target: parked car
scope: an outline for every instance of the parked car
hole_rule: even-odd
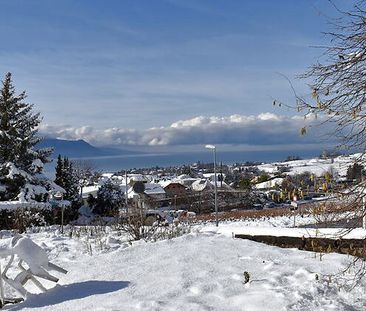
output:
[[[277,206],[274,202],[267,202],[269,203],[265,203],[264,208],[273,208]]]
[[[262,210],[263,209],[263,205],[261,204],[253,204],[253,207],[257,210]]]

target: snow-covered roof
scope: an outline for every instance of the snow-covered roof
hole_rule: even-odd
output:
[[[258,189],[267,189],[275,187],[277,185],[281,185],[284,179],[285,178],[273,178],[275,179],[271,179],[271,180],[256,184],[255,187]]]
[[[103,172],[102,177],[109,178],[110,178],[115,174],[111,173],[104,173]]]
[[[195,191],[199,192],[205,190],[210,190],[214,188],[214,187],[208,180],[204,179],[199,179],[192,183],[192,190]]]
[[[190,176],[186,174],[181,174],[183,175],[179,175],[176,179],[182,180],[186,179],[190,179],[191,177]]]
[[[263,164],[259,166],[258,165],[258,169],[259,169],[267,173],[268,173],[272,174],[277,172],[278,170],[277,165],[275,165],[271,163],[272,164]]]
[[[181,179],[177,179],[175,180],[185,186],[191,186],[195,181],[199,180],[199,178],[195,178],[189,177],[191,178]]]
[[[209,179],[214,181],[215,179],[215,174],[213,173],[204,173],[203,176],[204,177],[207,179]],[[226,176],[225,174],[222,174],[219,172],[216,173],[216,177],[218,180],[219,176],[220,175],[224,176],[223,177],[224,180]]]
[[[161,180],[163,181],[159,181],[158,185],[159,183],[163,189],[164,188],[168,186],[172,183],[172,180]]]
[[[227,183],[223,181],[221,182],[222,181],[217,181],[217,187],[220,188],[230,190],[232,189]],[[210,182],[213,186],[213,187],[215,186],[215,182],[214,181],[210,181]]]
[[[145,185],[145,189],[144,193],[148,195],[152,195],[163,194],[167,193],[165,191],[160,184],[152,183],[146,183]]]
[[[128,174],[128,176],[129,180],[134,181],[146,181],[147,179],[144,175],[140,174]]]
[[[160,181],[159,183],[162,187],[162,188],[166,189],[165,188],[172,184],[177,184],[183,187],[185,187],[181,180],[173,179],[175,180],[168,180]]]
[[[90,194],[95,195],[98,191],[98,190],[100,187],[100,185],[90,185],[92,186],[87,186],[83,187],[82,192],[84,198],[88,196]]]
[[[145,189],[144,193],[147,195],[165,195],[166,193],[165,191],[160,184],[154,183],[144,183]],[[133,198],[139,194],[133,190],[133,186],[128,189],[128,198]]]

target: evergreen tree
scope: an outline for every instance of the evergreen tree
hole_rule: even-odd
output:
[[[0,200],[46,201],[48,197],[48,191],[52,187],[52,183],[42,174],[44,164],[48,162],[48,157],[53,152],[51,148],[39,149],[34,148],[41,139],[37,134],[41,118],[39,113],[33,113],[33,105],[29,104],[25,102],[26,96],[25,91],[16,96],[10,73],[7,73],[0,89],[0,187],[6,191],[0,192]]]
[[[77,202],[79,197],[78,194],[79,193],[78,186],[78,179],[75,171],[73,167],[72,162],[69,161],[67,157],[62,158],[60,154],[57,161],[56,170],[55,183],[61,187],[65,190],[64,199],[73,202]]]
[[[75,202],[79,201],[79,184],[78,179],[73,166],[72,162],[71,162],[66,158],[67,162],[65,162],[65,187],[66,193],[65,197],[66,199],[72,201],[70,202]]]
[[[64,162],[60,154],[59,154],[57,159],[57,163],[55,169],[55,178],[54,182],[58,185],[62,187],[63,187],[64,181],[64,173],[63,175],[64,167]]]
[[[115,185],[110,181],[105,182],[99,189],[97,195],[97,200],[96,205],[94,209],[94,212],[101,215],[114,215],[118,210],[124,203],[124,193],[119,185]]]

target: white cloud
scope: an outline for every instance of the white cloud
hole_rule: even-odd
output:
[[[271,113],[262,113],[258,115],[233,115],[224,117],[210,116],[212,117],[200,116],[185,120],[179,120],[168,126],[156,127],[142,130],[138,129],[113,128],[101,129],[94,128],[90,126],[75,127],[48,125],[41,125],[40,130],[41,135],[66,139],[83,139],[95,145],[109,145],[120,146],[124,145],[141,146],[188,145],[213,143],[216,144],[237,144],[260,145],[302,144],[320,143],[320,128],[316,131],[310,131],[308,135],[300,136],[299,129],[305,125],[314,124],[314,120],[304,120],[297,117],[290,117],[282,116]]]

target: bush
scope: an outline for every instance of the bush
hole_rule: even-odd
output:
[[[53,214],[52,210],[47,208],[43,209],[35,208],[18,208],[14,209],[6,209],[0,210],[0,230],[16,230],[20,233],[25,232],[27,227],[36,226],[42,226],[48,224],[52,224],[54,220]]]
[[[144,212],[142,210],[135,208],[129,210],[129,214],[124,217],[120,217],[116,225],[116,229],[121,231],[127,234],[130,241],[144,240],[153,242],[159,240],[169,239],[177,237],[190,232],[191,230],[189,223],[182,223],[176,222],[172,224],[169,224],[164,220],[159,217],[152,219],[152,216],[146,217]]]
[[[361,181],[362,176],[362,172],[363,172],[364,168],[363,166],[357,163],[355,163],[347,169],[347,178],[348,180],[352,180]]]

